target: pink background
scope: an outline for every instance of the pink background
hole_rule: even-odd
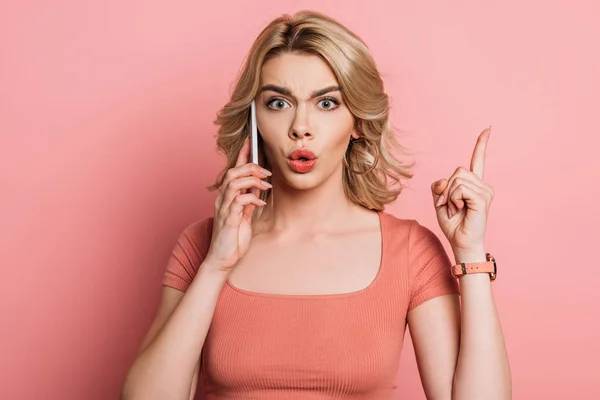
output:
[[[493,124],[485,177],[497,192],[490,216],[487,245],[499,261],[499,277],[494,287],[512,365],[515,399],[600,399],[598,358],[600,354],[598,235],[598,153],[599,7],[592,2],[506,1],[398,1],[264,1],[258,2],[138,1],[68,2],[39,1],[3,2],[0,6],[0,399],[116,399],[126,370],[159,302],[161,274],[177,235],[190,221],[210,215],[214,194],[204,190],[221,167],[223,159],[215,153],[213,118],[227,96],[246,51],[262,27],[279,14],[309,7],[328,13],[359,33],[372,49],[393,100],[393,121],[418,162],[411,186],[388,211],[403,217],[416,218],[439,234],[428,186],[435,179],[450,175],[458,165],[467,165],[477,133]],[[397,398],[424,399],[409,340],[402,359]]]

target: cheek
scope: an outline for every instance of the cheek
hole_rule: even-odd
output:
[[[319,130],[329,143],[329,146],[334,147],[341,147],[345,148],[348,144],[354,128],[354,120],[349,112],[343,113],[341,112],[333,116],[323,118],[321,125]]]
[[[257,113],[257,119],[258,129],[263,140],[268,145],[273,145],[281,141],[286,139],[286,135],[282,135],[282,132],[288,132],[292,123],[290,117],[284,113],[271,114],[265,115],[265,111],[261,113]]]

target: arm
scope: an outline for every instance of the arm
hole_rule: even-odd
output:
[[[441,242],[435,234],[418,223],[414,223],[409,231],[408,250],[408,269],[410,284],[410,299],[408,307],[407,320],[414,348],[420,376],[427,399],[434,400],[450,400],[452,395],[453,378],[456,368],[459,351],[461,320],[458,283],[450,272],[451,262]]]
[[[190,226],[180,237],[168,265],[163,284],[179,289],[185,294],[166,288],[158,315],[144,342],[140,353],[128,372],[122,389],[121,400],[179,399],[193,399],[196,389],[199,360],[221,291],[231,270],[248,249],[252,235],[252,213],[256,207],[265,205],[250,188],[265,190],[268,186],[261,180],[271,173],[247,161],[250,141],[246,140],[234,168],[228,170],[215,203],[215,221],[206,220],[201,224]]]
[[[456,371],[454,375],[453,399],[511,399],[511,377],[508,359],[503,335],[493,296],[490,278],[488,274],[471,274],[460,277],[460,282],[462,297],[461,344]],[[481,251],[472,255],[456,256],[456,263],[486,261],[485,252]]]
[[[428,386],[425,391],[436,394],[432,398],[463,400],[480,399],[491,400],[511,398],[511,380],[505,344],[492,293],[489,274],[474,274],[460,277],[461,306],[460,329],[456,327],[456,311],[458,307],[456,299],[430,301],[414,309],[410,318],[412,322],[411,332],[415,332],[417,338],[415,342],[416,352],[422,355],[419,361],[432,368],[425,368],[424,384]],[[494,196],[494,189],[483,180],[486,148],[491,132],[491,127],[481,132],[474,149],[469,169],[458,167],[448,180],[442,179],[432,184],[433,199],[439,225],[451,246],[457,263],[463,262],[467,263],[485,261],[484,242],[488,212]],[[460,344],[458,352],[453,358],[447,348],[456,346],[456,336],[460,331]],[[456,366],[450,375],[447,367],[456,357]],[[444,375],[440,383],[431,380],[440,375]],[[438,338],[438,332],[448,332],[445,336]],[[451,271],[446,271],[447,277]]]
[[[158,333],[163,327],[173,312],[184,296],[184,292],[165,286],[163,289],[161,301],[155,318],[138,351],[137,356],[139,357],[140,355],[154,339]],[[200,361],[196,365],[193,376],[189,399],[189,400],[193,400],[196,392],[199,373]],[[123,393],[120,397],[123,398]]]
[[[166,288],[158,315],[143,344],[140,353],[128,372],[122,389],[121,398],[125,400],[138,399],[194,399],[200,355],[212,318],[221,289],[226,279],[226,274],[213,272],[202,263],[196,277],[185,294],[170,288]],[[169,316],[169,310],[174,304],[174,310]]]
[[[455,372],[459,350],[461,317],[458,295],[452,294],[437,297],[426,301],[409,312],[407,318],[421,380],[426,398],[430,400],[450,400],[452,396],[453,378]]]
[[[511,399],[511,381],[509,365],[503,336],[493,298],[489,274],[473,274],[460,277],[462,312],[460,309],[458,296],[454,295],[438,297],[425,302],[408,313],[408,321],[417,359],[419,370],[425,393],[428,399],[454,399],[458,400],[477,399]],[[456,262],[473,262],[478,259],[462,257]]]

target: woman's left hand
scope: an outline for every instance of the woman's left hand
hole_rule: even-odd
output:
[[[485,257],[484,242],[488,213],[494,194],[493,188],[483,181],[486,148],[491,131],[491,127],[484,130],[479,136],[471,159],[470,170],[463,167],[457,168],[450,178],[437,181],[432,184],[432,191],[438,222],[443,232],[449,241],[457,261],[463,258],[472,258],[474,254]]]

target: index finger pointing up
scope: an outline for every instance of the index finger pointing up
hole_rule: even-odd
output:
[[[485,162],[485,157],[487,144],[491,131],[491,126],[481,132],[476,143],[473,153],[470,166],[471,171],[481,179],[483,179],[484,170]]]

